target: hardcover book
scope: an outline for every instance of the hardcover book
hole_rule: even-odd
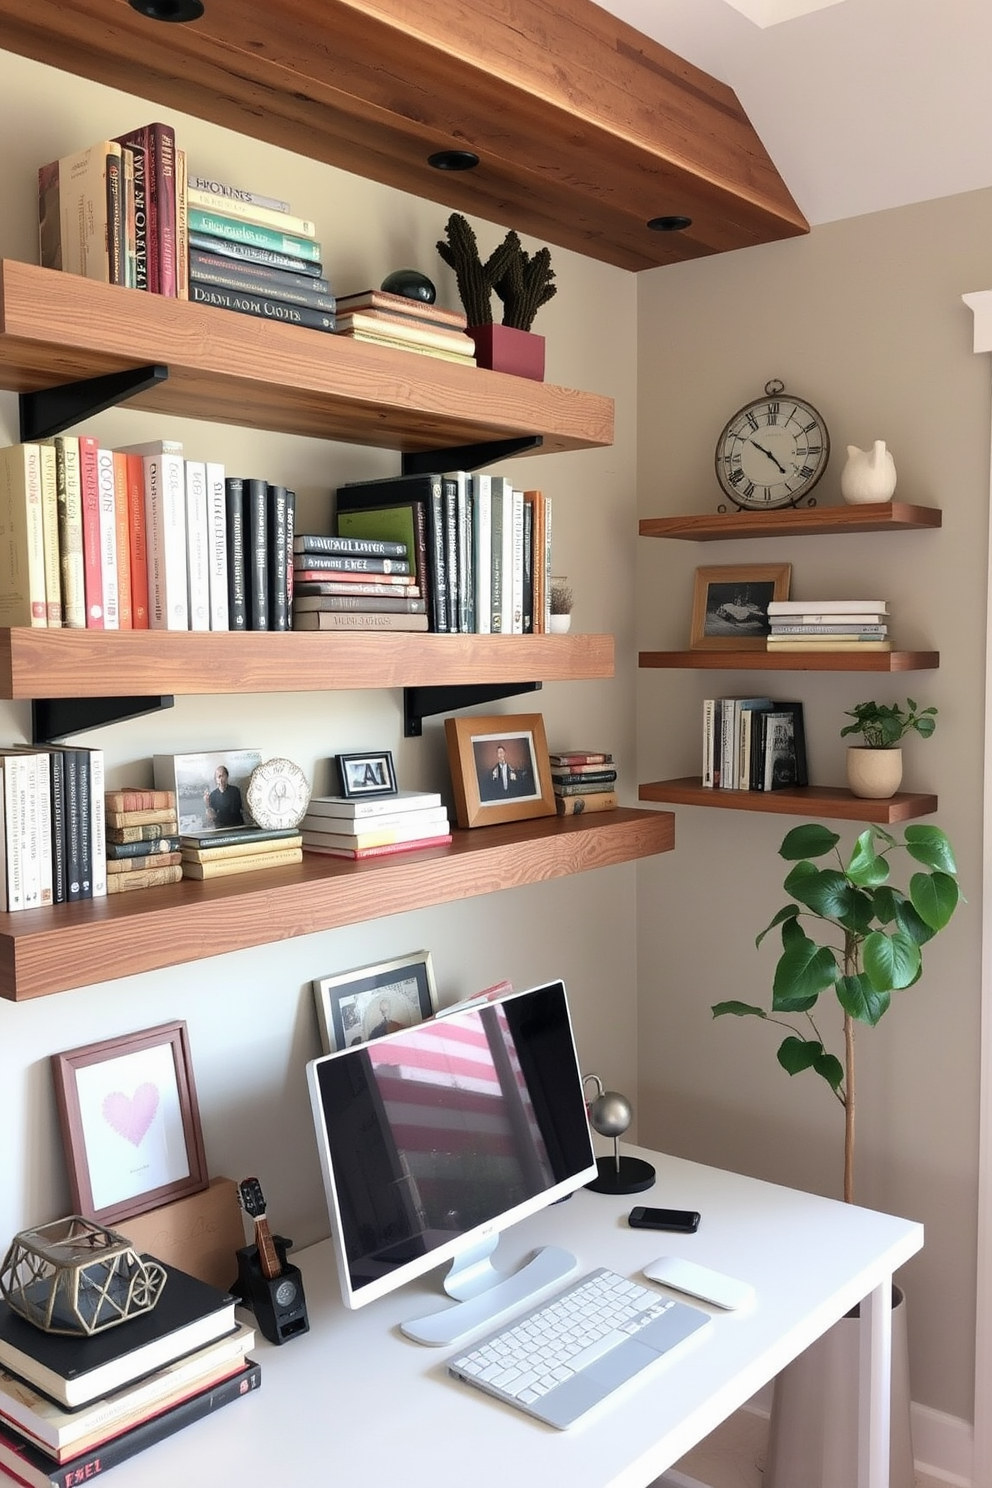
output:
[[[302,861],[302,847],[297,847],[228,856],[204,857],[202,861],[183,859],[181,871],[184,877],[200,880],[216,877],[227,876],[294,864]]]
[[[294,325],[332,333],[335,329],[334,313],[319,310],[242,290],[225,289],[207,284],[193,277],[190,282],[190,301],[250,315],[270,321]]]
[[[258,478],[246,478],[243,483],[243,498],[245,590],[248,630],[265,631],[270,629],[268,485],[265,480]]]
[[[309,261],[253,245],[236,242],[217,236],[198,232],[191,228],[189,235],[190,246],[208,253],[228,258],[234,261],[280,269],[294,273],[319,279],[324,276],[320,261]]]
[[[229,628],[233,631],[242,631],[248,629],[248,617],[245,562],[244,483],[243,478],[227,476],[225,480],[225,497],[227,528],[228,598]]]
[[[179,882],[182,877],[182,866],[181,864],[150,868],[132,873],[118,874],[108,877],[107,890],[109,894],[117,894]]]
[[[259,265],[249,265],[198,249],[192,249],[190,257],[190,275],[199,284],[253,294],[334,314],[336,306],[335,297],[328,292],[324,278],[313,278]]]
[[[189,630],[202,632],[210,629],[211,600],[210,595],[210,542],[208,496],[206,477],[206,462],[197,460],[184,459],[185,485],[187,554],[187,601]]]
[[[361,799],[351,799],[340,796],[312,796],[306,814],[350,817],[357,819],[372,818],[407,811],[436,808],[442,805],[441,794],[436,792],[400,790],[388,797]]]
[[[171,126],[158,121],[118,137],[120,145],[135,145],[144,151],[146,162],[147,269],[148,289],[169,297],[178,297],[177,180],[175,131]]]
[[[340,612],[319,611],[294,613],[293,631],[373,630],[384,630],[418,632],[427,632],[429,628],[427,614],[407,614],[372,611],[354,611]]]
[[[438,472],[349,483],[336,490],[336,506],[339,531],[343,513],[387,507],[413,502],[423,507],[430,585],[423,591],[430,601],[428,610],[432,630],[447,633],[451,628],[448,598],[442,475]]]
[[[452,840],[452,834],[448,832],[439,836],[354,849],[312,844],[304,838],[304,851],[357,860],[368,858],[398,854],[419,849],[448,845]]]
[[[287,233],[242,219],[233,214],[209,211],[193,206],[189,212],[189,232],[207,235],[262,248],[298,259],[319,262],[321,258],[320,244],[310,237],[299,234]]]
[[[64,623],[69,628],[86,628],[86,618],[83,554],[82,517],[78,436],[58,435],[53,440],[56,456],[57,501]]]
[[[348,523],[347,530],[335,535],[309,534],[297,534],[294,539],[293,550],[297,554],[315,553],[319,554],[369,556],[404,558],[408,557],[409,543],[405,538],[401,540],[351,535],[356,521],[373,513],[344,513]],[[408,508],[386,508],[375,513],[376,524],[384,527],[390,524],[394,512],[407,512]],[[412,535],[412,522],[408,529]]]
[[[145,528],[148,550],[149,628],[154,629],[186,630],[190,627],[187,585],[187,536],[185,474],[182,443],[172,440],[160,440],[123,448],[125,453],[140,456],[143,460]]]
[[[19,626],[48,627],[42,505],[41,457],[38,444],[26,443],[0,448],[0,524],[6,539],[0,546],[0,625],[7,627]]]
[[[618,797],[616,791],[604,791],[600,792],[570,796],[556,796],[556,815],[563,816],[585,814],[616,809],[618,805]]]

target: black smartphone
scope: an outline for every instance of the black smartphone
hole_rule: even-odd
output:
[[[674,1231],[686,1233],[692,1233],[697,1230],[700,1222],[700,1213],[695,1211],[635,1206],[629,1213],[628,1222],[631,1227]]]

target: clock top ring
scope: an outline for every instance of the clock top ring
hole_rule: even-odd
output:
[[[773,379],[766,383],[764,396],[751,401],[731,416],[718,438],[715,454],[715,472],[722,491],[738,509],[757,511],[796,505],[807,499],[826,468],[830,447],[829,435],[823,416],[806,399],[787,393],[781,380]]]

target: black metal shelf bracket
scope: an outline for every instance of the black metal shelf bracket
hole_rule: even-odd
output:
[[[29,393],[22,393],[19,398],[21,443],[36,441],[59,433],[166,380],[170,374],[167,366],[154,364],[67,383]]]
[[[404,452],[401,457],[401,474],[412,475],[455,470],[474,470],[491,463],[541,448],[543,444],[543,435],[516,437],[430,451]]]
[[[539,681],[496,684],[475,684],[436,686],[416,686],[404,688],[404,737],[421,737],[423,718],[541,689],[543,683]]]
[[[39,744],[58,741],[69,735],[170,708],[174,705],[174,697],[170,695],[150,696],[35,699],[32,705],[32,743]]]

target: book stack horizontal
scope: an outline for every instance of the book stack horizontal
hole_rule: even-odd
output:
[[[615,786],[617,775],[612,752],[578,751],[552,752],[549,757],[557,814],[563,816],[610,810],[615,809],[618,803]]]
[[[302,860],[302,836],[296,828],[234,828],[215,828],[202,833],[184,833],[181,837],[181,876],[200,880],[250,872],[297,863]]]
[[[892,648],[888,635],[887,603],[882,600],[846,600],[774,601],[768,605],[769,634],[766,643],[768,651],[840,650],[849,651],[887,651]]]
[[[353,800],[336,796],[312,797],[301,825],[304,851],[354,859],[382,856],[451,842],[449,816],[438,792],[398,791],[394,795],[366,800]]]
[[[466,332],[467,319],[463,313],[444,309],[433,304],[380,290],[371,289],[338,297],[336,303],[338,333],[351,339],[417,353],[472,366],[476,365],[474,343]]]
[[[0,1472],[35,1488],[70,1488],[138,1454],[147,1447],[259,1387],[260,1366],[246,1356],[256,1340],[254,1330],[234,1319],[235,1298],[173,1267],[166,1267],[167,1279],[158,1303],[151,1311],[87,1338],[41,1331],[0,1301]]]
[[[178,839],[178,820],[175,794],[171,791],[131,787],[107,792],[104,799],[107,839],[107,893],[121,893],[178,882],[183,876]]]
[[[702,785],[709,788],[764,791],[807,786],[808,782],[803,706],[800,702],[775,700],[765,697],[731,697],[703,700]]]
[[[340,535],[296,534],[293,544],[293,582],[292,621],[294,630],[334,630],[377,629],[427,631],[428,620],[416,565],[406,542]]]

